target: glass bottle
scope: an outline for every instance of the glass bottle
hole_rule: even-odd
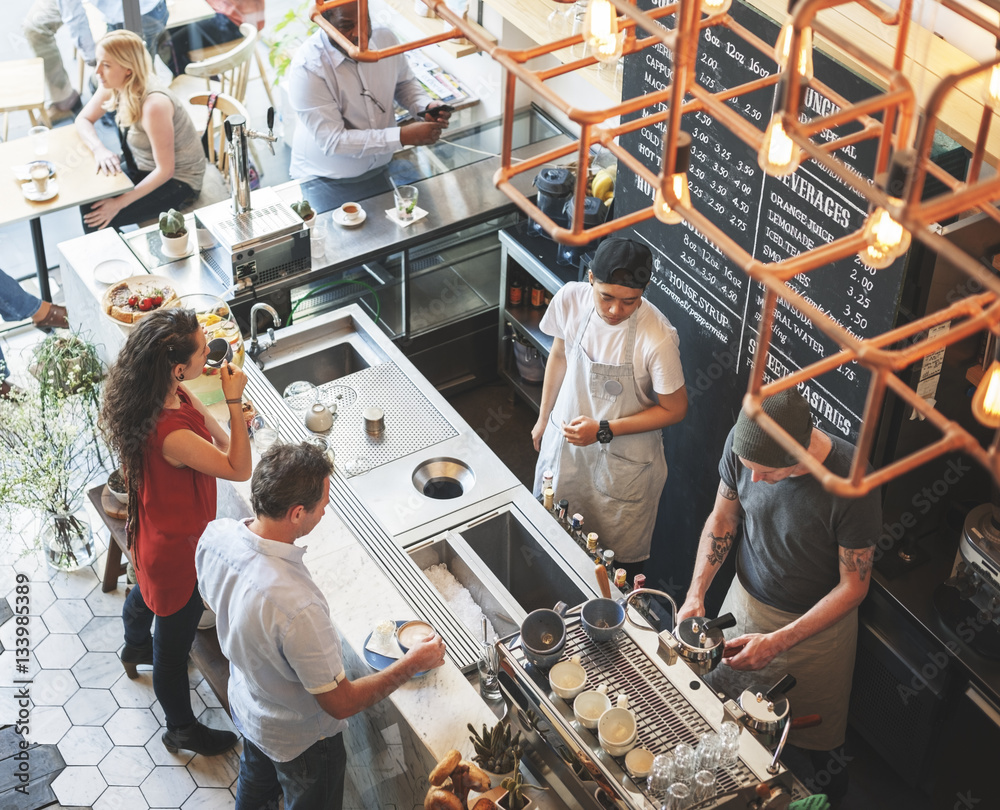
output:
[[[589,0],[577,0],[573,7],[573,11],[572,36],[581,35],[584,30],[587,9]],[[581,59],[587,55],[587,46],[585,40],[572,46],[570,50],[572,56],[576,59]]]
[[[614,557],[615,557],[614,551],[610,549],[605,549],[603,552],[603,562],[608,574],[609,582],[613,582],[615,575]]]

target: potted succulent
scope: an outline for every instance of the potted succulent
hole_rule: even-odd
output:
[[[159,217],[159,226],[163,248],[168,255],[181,256],[187,252],[189,237],[183,214],[174,209],[161,213]]]
[[[515,757],[515,771],[512,777],[505,778],[500,785],[507,791],[497,802],[497,806],[503,810],[528,810],[535,805],[532,800],[525,795],[524,790],[529,789],[544,789],[539,786],[525,783],[519,769],[520,761],[519,757]]]
[[[291,203],[290,207],[296,212],[305,223],[307,227],[311,229],[315,223],[316,219],[315,212],[307,200],[301,200],[296,202]]]
[[[499,783],[503,777],[514,775],[516,761],[523,751],[520,742],[521,730],[512,731],[510,724],[505,720],[501,720],[489,731],[484,723],[481,736],[470,723],[468,727],[471,733],[470,740],[473,744],[476,752],[473,759],[483,770],[497,777],[494,781]]]
[[[25,525],[25,512],[36,512],[40,520],[33,536],[25,536],[26,550],[41,548],[47,565],[60,570],[73,570],[90,564],[97,558],[97,548],[83,502],[87,488],[109,459],[97,428],[101,367],[93,345],[79,338],[71,351],[52,345],[63,336],[48,337],[35,355],[34,377],[10,399],[0,399],[0,505],[8,531]],[[62,368],[57,369],[59,357],[69,358]]]

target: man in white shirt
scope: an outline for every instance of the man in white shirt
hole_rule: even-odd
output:
[[[311,532],[320,521],[329,500],[331,465],[322,451],[309,444],[275,446],[264,454],[252,476],[251,499],[256,518],[245,521],[218,519],[208,525],[196,548],[196,564],[202,597],[216,613],[219,645],[230,663],[228,694],[233,721],[244,737],[235,810],[254,810],[276,806],[281,795],[287,808],[341,808],[346,762],[343,735],[347,718],[379,702],[418,673],[443,664],[445,642],[436,634],[418,643],[385,670],[351,681],[345,675],[338,632],[332,621],[326,599],[302,561],[306,549],[294,543]]]
[[[658,503],[667,475],[661,428],[680,422],[686,414],[687,400],[676,332],[665,316],[642,295],[651,278],[652,258],[648,247],[633,240],[610,236],[602,242],[590,267],[589,283],[568,283],[555,294],[540,323],[540,329],[554,338],[545,373],[538,419],[531,434],[539,454],[534,489],[538,496],[544,471],[553,472],[556,497],[569,499],[571,511],[583,513],[587,530],[597,532],[602,546],[614,550],[616,563],[631,577],[640,572],[649,556]]]
[[[372,62],[358,62],[352,59],[321,29],[313,34],[298,50],[289,69],[289,98],[299,120],[293,138],[290,176],[295,179],[316,176],[334,179],[364,180],[382,170],[391,160],[393,153],[407,146],[433,144],[447,125],[450,111],[430,112],[439,103],[431,101],[409,69],[405,55],[399,55]],[[356,4],[349,4],[323,12],[326,20],[356,46],[358,42]],[[397,41],[386,28],[371,30],[368,42],[373,49],[392,47]],[[394,106],[397,101],[417,118],[416,122],[400,127],[396,125]]]
[[[75,46],[90,66],[95,64],[95,44],[86,12],[82,0],[36,0],[28,11],[23,28],[24,34],[35,54],[43,59],[46,82],[51,102],[49,112],[53,122],[67,118],[80,101],[79,92],[72,87],[55,39],[57,31],[64,23],[69,26]],[[164,28],[168,17],[167,0],[138,0],[142,19],[142,35],[148,49],[152,55],[155,41]],[[124,24],[122,0],[89,0],[103,16],[109,30],[122,28]]]

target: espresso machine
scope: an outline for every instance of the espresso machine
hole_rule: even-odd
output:
[[[311,269],[311,249],[308,229],[298,214],[271,189],[250,190],[248,145],[250,139],[264,140],[273,154],[273,144],[277,139],[273,134],[274,109],[270,108],[267,116],[268,130],[265,134],[250,129],[244,116],[231,114],[224,122],[228,145],[230,201],[223,201],[198,210],[195,215],[202,257],[218,274],[238,291],[247,291]]]

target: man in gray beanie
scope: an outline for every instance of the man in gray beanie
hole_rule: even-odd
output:
[[[707,679],[714,688],[737,698],[746,688],[764,692],[788,673],[798,681],[787,695],[794,715],[821,714],[820,726],[791,732],[790,743],[808,751],[814,767],[832,777],[827,792],[834,798],[846,791],[846,770],[829,766],[834,750],[844,744],[857,635],[857,608],[868,592],[875,545],[882,527],[879,491],[852,500],[828,493],[797,458],[784,450],[767,432],[742,412],[727,439],[719,467],[721,480],[714,508],[703,530],[691,584],[677,619],[705,615],[704,596],[742,528],[734,578],[721,611],[734,613],[738,624],[728,632],[723,662]],[[854,446],[813,426],[809,404],[796,389],[787,389],[763,400],[762,409],[817,461],[839,477],[849,474]]]
[[[531,433],[538,454],[534,490],[539,497],[544,472],[553,472],[556,498],[568,498],[572,510],[583,514],[588,530],[597,533],[604,548],[614,550],[616,564],[622,566],[631,580],[649,556],[658,503],[667,475],[661,429],[682,420],[687,410],[687,398],[675,329],[658,309],[642,297],[651,278],[652,256],[646,244],[612,236],[601,242],[590,268],[589,281],[568,283],[557,292],[540,322],[540,330],[553,337],[553,346],[547,362],[538,419]]]

